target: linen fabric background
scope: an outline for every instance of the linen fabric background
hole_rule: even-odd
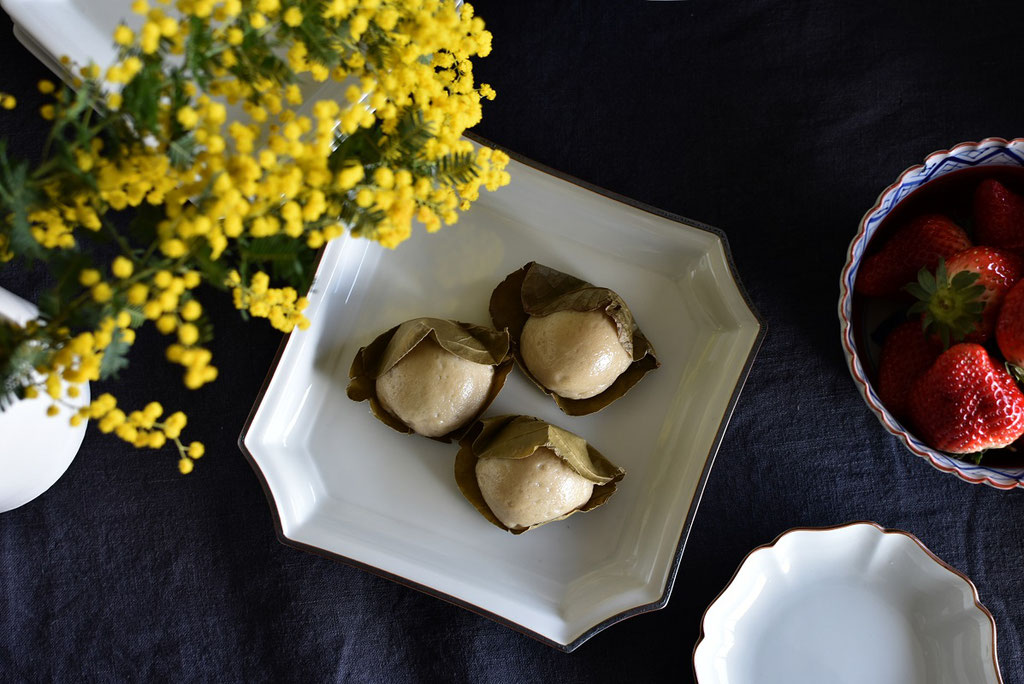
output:
[[[355,569],[283,546],[275,540],[268,503],[235,441],[281,338],[263,322],[243,323],[225,298],[205,289],[200,296],[217,325],[213,353],[221,378],[198,392],[184,389],[178,371],[162,361],[162,338],[151,331],[140,334],[127,375],[111,390],[129,407],[153,399],[190,413],[189,437],[205,441],[208,453],[189,477],[179,476],[171,452],[138,451],[90,427],[80,454],[57,485],[33,503],[0,516],[0,680],[341,681],[345,682],[688,681],[702,611],[726,583],[745,554],[791,527],[869,519],[916,534],[939,556],[971,577],[998,624],[999,658],[1006,682],[1024,681],[1024,493],[972,486],[934,470],[888,435],[860,399],[844,363],[835,311],[845,250],[863,213],[904,168],[960,141],[1024,135],[1019,83],[1024,60],[1024,5],[1017,0],[850,2],[747,0],[507,2],[474,2],[494,34],[494,52],[477,66],[477,79],[498,89],[476,132],[533,159],[608,189],[725,229],[746,288],[768,324],[768,333],[711,473],[667,609],[618,623],[568,656],[464,610]],[[18,95],[20,107],[0,117],[0,133],[19,155],[37,155],[44,135],[34,83],[49,73],[12,38],[7,15],[0,14],[0,89]],[[0,285],[33,299],[41,276],[9,265],[0,268]]]

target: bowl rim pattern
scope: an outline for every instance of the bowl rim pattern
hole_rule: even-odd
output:
[[[989,137],[976,142],[966,142],[929,154],[923,163],[912,166],[903,171],[894,182],[881,192],[873,205],[863,216],[846,252],[846,259],[840,280],[840,296],[838,308],[842,345],[849,369],[860,394],[887,431],[899,438],[910,451],[929,462],[935,469],[952,474],[971,484],[985,484],[1001,490],[1024,488],[1024,468],[1001,468],[967,463],[930,447],[914,436],[885,408],[868,379],[857,352],[852,323],[853,283],[866,247],[878,226],[897,204],[912,192],[932,179],[961,168],[990,165],[993,158],[1011,157],[1024,168],[1024,138],[1005,139],[998,137]]]

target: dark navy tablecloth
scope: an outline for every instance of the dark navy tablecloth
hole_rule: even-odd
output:
[[[615,625],[567,656],[484,618],[369,574],[278,544],[260,485],[235,442],[281,338],[262,322],[243,323],[224,299],[203,292],[216,324],[215,356],[221,379],[196,393],[182,388],[179,371],[163,363],[159,336],[142,333],[118,396],[129,406],[152,398],[191,411],[190,435],[207,442],[208,454],[189,477],[178,476],[171,454],[137,451],[91,428],[78,457],[54,488],[23,508],[0,515],[0,680],[371,681],[688,681],[701,612],[727,581],[745,553],[791,527],[868,519],[916,533],[935,553],[972,578],[998,623],[1000,662],[1007,682],[1024,681],[1024,494],[968,485],[912,456],[884,431],[855,391],[840,348],[836,310],[839,270],[859,218],[897,174],[932,151],[966,140],[1024,135],[1022,89],[1024,5],[1017,0],[820,2],[812,0],[699,0],[574,2],[478,2],[476,7],[494,33],[494,52],[478,66],[477,79],[498,89],[477,132],[528,157],[624,195],[718,226],[728,234],[741,276],[769,331],[717,457],[667,609]],[[33,87],[47,71],[11,37],[9,18],[0,13],[0,90],[16,93],[23,106],[0,117],[0,132],[23,155],[38,150],[44,130],[31,111],[40,102]],[[0,285],[31,298],[39,277],[0,267]]]

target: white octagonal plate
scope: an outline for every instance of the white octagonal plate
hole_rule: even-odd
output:
[[[288,337],[239,441],[270,497],[281,541],[345,561],[461,605],[567,651],[617,620],[665,605],[709,468],[764,331],[736,279],[723,236],[713,229],[592,190],[524,161],[511,162],[512,185],[483,197],[457,224],[430,236],[421,229],[394,252],[362,239],[340,238],[325,248],[310,294],[310,330]],[[345,394],[349,367],[357,349],[391,326],[413,317],[429,316],[489,324],[489,293],[507,274],[534,260],[612,289],[624,297],[663,363],[626,396],[599,413],[576,419],[565,414],[515,370],[488,414],[532,414],[580,434],[628,472],[615,497],[597,510],[514,537],[489,523],[460,495],[452,475],[456,446],[396,433],[372,417],[367,404],[350,401]]]

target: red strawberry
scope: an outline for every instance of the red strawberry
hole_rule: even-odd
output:
[[[996,340],[1000,350],[1008,363],[1024,368],[1024,280],[1022,280],[1005,295],[999,315],[996,330]]]
[[[1003,296],[1024,276],[1024,259],[1009,251],[980,246],[970,248],[956,255],[945,264],[940,264],[934,276],[927,272],[920,272],[918,282],[907,286],[908,291],[921,301],[910,309],[910,313],[923,313],[926,331],[936,333],[946,346],[950,340],[961,341],[984,342],[992,337]]]
[[[1007,249],[1024,254],[1024,198],[1009,190],[999,182],[993,179],[988,179],[979,184],[974,197],[974,213],[976,237],[979,243]]]
[[[1024,276],[1024,259],[1014,253],[989,247],[973,247],[958,254],[947,262],[947,272],[953,276],[961,270],[980,274],[976,282],[985,288],[979,299],[986,304],[982,313],[982,319],[976,330],[983,337],[971,341],[987,340],[992,336],[1004,295]]]
[[[920,436],[933,448],[952,453],[971,453],[987,449],[1008,446],[1024,434],[1024,395],[1001,363],[995,362],[981,345],[963,342],[948,349],[913,385],[908,400],[910,417]]]
[[[882,247],[880,251],[865,258],[859,269],[855,290],[862,294],[872,296],[884,296],[898,293],[902,287],[913,280],[922,268],[934,270],[940,259],[947,259],[971,246],[971,242],[964,231],[946,217],[936,214],[919,217],[896,232]]]
[[[889,334],[882,347],[878,374],[878,394],[883,404],[893,415],[902,420],[907,416],[907,399],[913,383],[935,362],[942,350],[940,346],[925,336],[920,321],[912,320],[902,324]]]

